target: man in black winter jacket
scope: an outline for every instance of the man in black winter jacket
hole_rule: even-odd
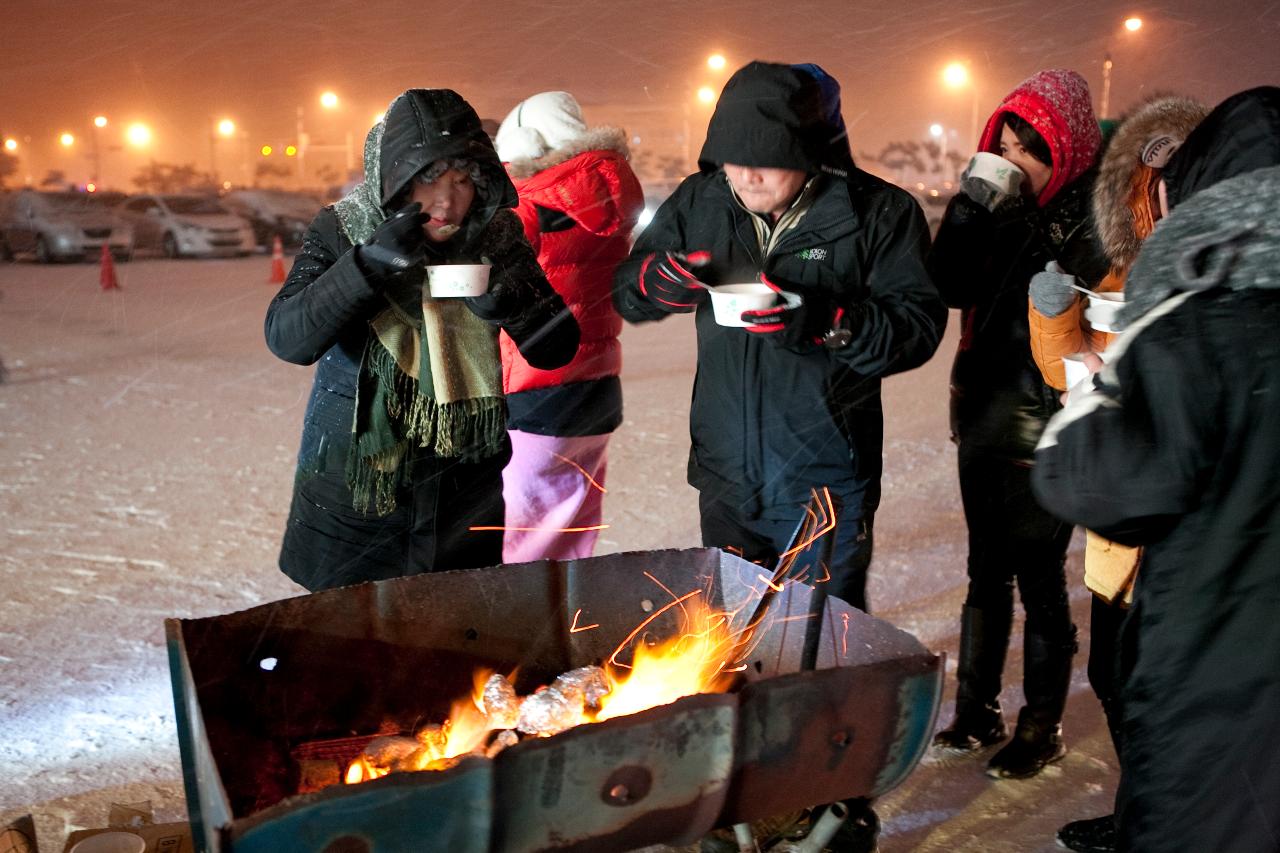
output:
[[[883,424],[880,378],[922,365],[935,351],[945,326],[946,310],[923,265],[929,236],[923,214],[910,195],[855,168],[838,110],[838,86],[819,69],[753,62],[733,74],[716,105],[698,166],[662,206],[614,277],[614,302],[622,316],[633,324],[696,311],[699,365],[692,395],[689,482],[699,491],[703,545],[740,551],[746,559],[772,565],[786,544],[813,489],[826,487],[842,501],[829,592],[863,609],[874,512],[879,502]],[[747,328],[717,326],[708,298],[709,286],[764,280],[779,291],[777,307],[742,315]]]

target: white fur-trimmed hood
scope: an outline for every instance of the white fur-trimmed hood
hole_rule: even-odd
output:
[[[534,158],[517,158],[507,163],[507,169],[510,176],[518,180],[526,179],[540,172],[569,160],[587,151],[602,150],[615,151],[625,158],[629,158],[629,150],[625,131],[619,128],[610,126],[598,126],[589,129],[570,143],[552,150],[541,156]]]

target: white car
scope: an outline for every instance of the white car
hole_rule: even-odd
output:
[[[215,197],[190,194],[146,194],[130,197],[116,209],[134,228],[135,248],[158,248],[169,258],[222,255],[245,256],[255,251],[255,241],[252,227],[247,220],[228,211]]]
[[[11,258],[17,254],[30,252],[41,263],[68,260],[98,260],[103,246],[107,246],[116,260],[127,260],[132,256],[134,236],[130,226],[109,209],[110,196],[80,192],[44,192],[24,189],[16,193],[4,194],[0,201],[0,258]]]

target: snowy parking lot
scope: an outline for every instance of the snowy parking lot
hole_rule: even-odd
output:
[[[97,265],[0,264],[0,356],[8,372],[0,393],[0,820],[35,814],[42,849],[59,850],[70,830],[104,824],[108,803],[150,800],[160,821],[186,818],[162,619],[221,614],[304,592],[275,568],[310,371],[275,360],[263,344],[262,315],[276,287],[267,283],[270,260],[257,256],[239,260],[177,261],[150,259],[117,265],[121,290],[101,291]],[[949,721],[964,579],[965,535],[947,423],[947,380],[957,332],[954,314],[941,350],[925,368],[887,380],[884,498],[876,520],[876,549],[869,591],[871,610],[948,656],[948,684],[940,725]],[[1030,781],[992,781],[977,760],[926,760],[904,785],[879,801],[882,851],[1048,851],[1062,822],[1110,812],[1116,766],[1100,711],[1086,682],[1088,595],[1081,583],[1079,538],[1068,563],[1074,617],[1082,636],[1065,724],[1067,758]],[[611,446],[604,530],[597,553],[699,545],[695,492],[685,484],[688,398],[693,372],[693,324],[687,316],[627,330],[623,334],[626,419]],[[1020,705],[1021,633],[1019,620],[1009,658],[1003,704],[1012,717]]]

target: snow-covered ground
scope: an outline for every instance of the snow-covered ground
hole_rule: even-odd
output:
[[[102,292],[96,265],[0,264],[0,356],[9,372],[0,397],[0,819],[34,813],[43,849],[58,851],[70,830],[104,825],[109,802],[150,801],[161,821],[186,819],[162,619],[216,615],[304,592],[274,567],[311,370],[281,363],[264,348],[261,318],[275,287],[267,283],[267,258],[230,261],[141,260],[117,266],[123,290]],[[870,592],[871,610],[948,655],[949,679],[940,725],[949,721],[964,576],[965,540],[952,445],[947,440],[947,376],[956,336],[953,322],[939,355],[924,368],[887,381],[884,499],[878,515]],[[1004,853],[1054,850],[1053,833],[1064,821],[1108,812],[1115,783],[1115,762],[1100,712],[1085,679],[1088,596],[1079,581],[1079,537],[1071,555],[1072,606],[1083,635],[1065,727],[1070,752],[1062,762],[1029,781],[992,781],[975,760],[925,761],[904,785],[879,801],[883,851],[978,851]],[[678,318],[624,332],[626,421],[611,444],[605,530],[597,552],[698,546],[696,495],[684,481],[693,345],[691,319]],[[1010,652],[1004,705],[1014,713],[1020,704],[1020,632]]]

